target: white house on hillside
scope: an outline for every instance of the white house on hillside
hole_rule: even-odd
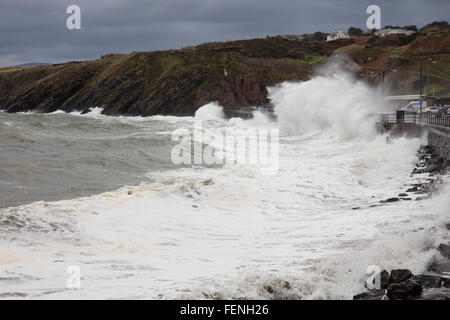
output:
[[[341,30],[332,33],[327,35],[327,41],[331,41],[343,38],[349,38],[349,35]]]
[[[375,32],[375,35],[383,37],[384,36],[394,34],[403,34],[407,35],[415,33],[414,32],[414,31],[402,29],[382,29],[380,30]]]

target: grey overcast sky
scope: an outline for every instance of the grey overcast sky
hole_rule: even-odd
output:
[[[94,59],[105,53],[125,53],[136,51],[175,49],[204,42],[244,39],[281,34],[297,34],[317,31],[330,32],[339,29],[347,30],[350,25],[366,29],[366,9],[371,3],[381,6],[381,25],[416,25],[421,26],[436,20],[449,20],[450,0],[408,0],[386,1],[344,0],[316,0],[312,1],[294,0],[99,0],[0,0],[0,67],[32,62],[56,62]],[[81,7],[81,30],[67,30],[66,25],[66,7],[75,4]]]

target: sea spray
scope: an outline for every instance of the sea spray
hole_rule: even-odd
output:
[[[374,121],[370,119],[369,115],[380,111],[384,105],[381,90],[369,86],[361,80],[356,80],[348,70],[352,67],[344,67],[335,58],[330,63],[320,69],[317,75],[307,81],[301,82],[286,82],[268,89],[269,97],[275,108],[275,112],[281,129],[291,135],[295,135],[318,132],[327,134],[342,139],[360,137],[371,140],[376,134]]]
[[[401,138],[387,144],[383,136],[374,136],[373,124],[364,117],[377,105],[378,93],[346,74],[320,74],[305,83],[286,83],[270,90],[279,121],[271,121],[262,113],[256,113],[254,119],[224,119],[217,104],[208,104],[194,117],[183,118],[160,116],[146,118],[31,114],[0,114],[2,122],[2,143],[9,156],[1,158],[0,181],[22,184],[0,184],[24,203],[34,200],[19,188],[32,180],[37,186],[26,191],[45,190],[53,194],[63,186],[71,187],[77,181],[87,197],[60,195],[57,202],[43,201],[0,209],[0,263],[1,293],[21,292],[31,298],[201,298],[272,299],[349,298],[362,290],[361,280],[370,264],[382,268],[409,267],[415,271],[423,270],[434,251],[429,249],[442,235],[434,229],[448,219],[448,188],[435,199],[419,201],[402,201],[381,205],[380,200],[395,196],[414,180],[410,175],[422,140]],[[232,164],[217,167],[195,166],[170,168],[171,133],[181,127],[189,128],[200,117],[206,118],[204,130],[220,133],[230,128],[280,128],[280,166],[276,175],[266,176],[253,166],[239,166]],[[66,290],[66,269],[69,265],[79,265],[83,279],[81,290]],[[30,141],[8,137],[9,132],[27,133]],[[92,182],[99,180],[106,185],[92,189]],[[139,175],[144,170],[146,179]]]
[[[195,115],[195,119],[198,120],[219,120],[224,118],[223,107],[222,107],[216,102],[212,102],[210,103],[205,105],[201,107],[196,111]]]

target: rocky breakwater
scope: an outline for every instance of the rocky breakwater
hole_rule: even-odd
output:
[[[391,272],[384,270],[379,274],[380,280],[380,288],[373,289],[363,293],[358,294],[353,297],[354,300],[450,300],[450,244],[440,244],[438,247],[439,254],[429,266],[426,272],[415,276],[409,269],[403,269],[391,270]],[[446,225],[447,230],[450,230],[450,224]]]
[[[432,146],[425,146],[417,153],[418,161],[415,168],[411,173],[411,176],[415,179],[412,184],[405,185],[405,191],[398,194],[397,196],[381,200],[380,203],[383,204],[400,201],[404,201],[413,200],[418,201],[431,198],[434,192],[436,192],[441,186],[443,182],[443,177],[449,172],[450,164],[450,159],[442,157]]]
[[[427,271],[418,275],[414,275],[409,269],[384,270],[379,275],[379,288],[372,289],[354,296],[353,300],[450,300],[450,244],[440,243],[436,249],[439,253],[428,266]],[[418,162],[411,174],[417,179],[417,183],[407,186],[407,190],[395,197],[380,201],[384,204],[397,201],[408,200],[415,200],[417,201],[432,197],[433,192],[439,189],[442,182],[442,177],[448,173],[450,166],[450,159],[445,158],[431,146],[425,146],[418,153]],[[450,231],[450,223],[445,225],[446,230]]]

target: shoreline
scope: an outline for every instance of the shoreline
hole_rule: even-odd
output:
[[[379,274],[379,288],[370,289],[365,285],[367,291],[354,295],[352,300],[450,300],[450,243],[441,243],[435,248],[440,253],[434,256],[428,265],[425,272],[415,276],[409,269],[393,269],[389,272],[383,269]],[[417,195],[414,201],[418,201],[431,198],[433,193],[438,190],[444,175],[448,173],[450,167],[448,159],[445,159],[436,152],[433,147],[425,146],[418,151],[419,159],[415,168],[410,175],[416,175],[426,173],[430,174],[424,183],[418,183],[411,185],[404,193],[400,193],[397,197],[379,201],[382,203],[386,203],[404,200],[412,200],[411,195]],[[450,219],[443,227],[450,232]]]

